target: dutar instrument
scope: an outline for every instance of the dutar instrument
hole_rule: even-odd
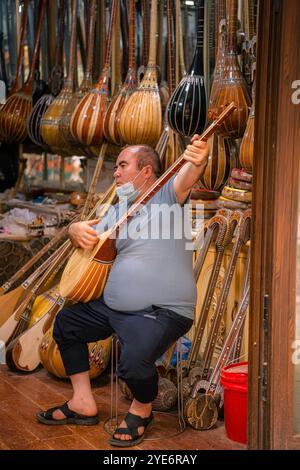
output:
[[[206,95],[204,77],[203,52],[204,30],[204,0],[198,0],[197,5],[197,43],[192,64],[188,73],[183,78],[177,87],[170,100],[167,109],[168,121],[171,128],[176,132],[186,137],[190,136],[196,133],[201,134],[205,126],[207,113],[206,102]]]
[[[241,165],[245,169],[252,174],[253,169],[254,151],[254,129],[255,107],[255,93],[256,81],[254,81],[252,89],[252,106],[248,120],[246,129],[242,140],[239,157]]]
[[[226,137],[230,137],[235,139],[243,137],[246,126],[249,112],[248,110],[251,105],[251,100],[248,91],[246,82],[241,72],[237,57],[237,28],[238,20],[237,16],[238,8],[238,0],[227,0],[226,4],[227,12],[227,43],[223,68],[221,74],[221,78],[216,84],[213,90],[213,95],[210,104],[208,116],[211,121],[222,112],[228,102],[234,101],[236,105],[236,110],[230,117],[221,127],[218,132]]]
[[[118,94],[113,99],[107,110],[104,123],[104,134],[107,140],[118,145],[121,144],[121,139],[119,129],[121,112],[129,98],[136,88],[137,84],[135,56],[135,48],[134,44],[135,38],[135,0],[130,0],[129,9],[129,68],[122,88]]]
[[[152,0],[151,7],[151,23],[149,60],[142,80],[136,91],[132,94],[123,108],[120,118],[119,130],[122,141],[128,144],[147,144],[155,147],[160,137],[162,129],[162,112],[157,80],[156,55],[157,10],[157,0]]]
[[[71,117],[70,126],[70,130],[72,135],[75,140],[86,146],[99,147],[102,143],[104,138],[103,129],[104,116],[107,108],[110,90],[111,60],[111,48],[113,27],[117,10],[119,7],[119,0],[113,0],[112,3],[109,29],[106,46],[105,63],[100,78],[94,88],[81,99],[74,111]]]
[[[19,143],[25,140],[27,133],[27,121],[32,109],[32,92],[36,61],[38,55],[42,26],[44,18],[47,0],[40,0],[39,16],[36,34],[34,51],[30,69],[29,75],[23,87],[9,97],[1,109],[0,116],[0,133],[2,142],[10,143],[12,142]]]
[[[85,250],[80,248],[76,250],[69,260],[61,278],[60,291],[62,296],[73,301],[79,301],[86,302],[98,298],[103,292],[107,278],[116,255],[116,250],[115,239],[120,230],[133,215],[176,173],[185,163],[183,155],[147,190],[118,222],[116,225],[101,235],[100,240],[93,250]],[[200,138],[200,140],[206,141],[235,109],[235,104],[231,103],[224,111],[215,122],[210,125]]]

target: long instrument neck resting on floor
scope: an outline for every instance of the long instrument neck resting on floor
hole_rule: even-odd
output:
[[[135,202],[130,208],[128,212],[121,218],[113,228],[106,233],[109,238],[114,238],[120,231],[120,230],[126,223],[141,207],[143,205],[149,201],[159,190],[173,175],[179,171],[186,161],[182,155],[180,158],[176,160],[172,166]],[[235,109],[235,104],[231,103],[220,115],[202,134],[199,139],[201,141],[206,141]]]

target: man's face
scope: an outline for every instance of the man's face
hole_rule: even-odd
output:
[[[117,159],[116,164],[114,168],[114,175],[115,181],[117,186],[120,186],[126,183],[134,180],[134,185],[135,188],[137,188],[143,183],[145,179],[142,172],[138,169],[137,164],[137,157],[134,152],[128,148],[122,151],[119,155]]]

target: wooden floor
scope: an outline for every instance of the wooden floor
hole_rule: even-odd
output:
[[[107,450],[113,449],[108,443],[109,435],[104,428],[104,423],[110,412],[110,381],[109,374],[105,373],[94,381],[93,388],[99,409],[101,421],[99,425],[90,427],[78,426],[47,426],[37,422],[35,416],[40,409],[45,409],[62,403],[70,398],[72,394],[70,382],[53,378],[42,368],[32,374],[26,375],[13,373],[7,370],[6,365],[0,365],[0,450],[94,450],[98,449]],[[130,449],[185,450],[210,450],[245,449],[245,446],[227,439],[223,422],[219,423],[215,429],[203,432],[194,430],[188,427],[182,434],[178,435],[178,423],[176,414],[164,413],[155,413],[155,423],[147,439],[138,446]],[[125,413],[130,403],[120,396],[120,413]]]

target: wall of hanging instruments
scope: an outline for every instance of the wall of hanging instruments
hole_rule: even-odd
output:
[[[182,389],[185,421],[196,429],[210,429],[221,415],[223,398],[220,376],[222,368],[230,362],[237,362],[247,354],[247,315],[249,299],[250,240],[255,97],[257,0],[248,0],[9,0],[0,3],[0,71],[1,89],[7,90],[0,107],[0,154],[6,146],[22,144],[22,149],[30,148],[45,155],[56,154],[62,157],[80,156],[95,163],[87,194],[77,195],[77,208],[48,241],[7,278],[0,288],[0,339],[7,344],[7,364],[12,370],[33,371],[41,364],[56,377],[65,377],[64,367],[52,334],[53,319],[66,301],[59,289],[59,283],[64,267],[74,250],[67,238],[68,224],[76,220],[92,219],[103,202],[115,202],[114,185],[110,182],[95,203],[96,183],[102,177],[106,161],[115,159],[125,144],[148,144],[156,148],[166,171],[174,164],[193,135],[200,134],[234,101],[235,110],[210,138],[210,159],[202,178],[193,189],[191,197],[192,214],[196,222],[199,203],[204,207],[204,237],[194,228],[194,240],[203,239],[203,243],[195,252],[194,274],[198,282],[199,292],[195,323],[190,337],[191,345],[181,366],[183,374]],[[158,410],[169,410],[176,404],[178,380],[173,348],[166,355],[158,367],[160,375],[159,394],[153,406]],[[111,339],[90,344],[91,378],[103,372],[109,361],[111,344]],[[125,385],[120,384],[125,396],[130,397]]]

